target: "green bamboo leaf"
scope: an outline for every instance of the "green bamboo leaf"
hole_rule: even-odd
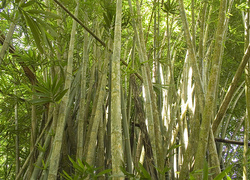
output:
[[[54,39],[51,35],[52,34],[49,34],[46,30],[45,32],[46,36],[46,40],[47,44],[53,54],[54,50],[54,49],[52,45],[51,40],[55,40]]]
[[[39,78],[39,86],[43,87],[47,89],[49,89],[47,85],[47,82],[45,81],[41,78]]]
[[[39,23],[37,23],[37,25],[41,33],[41,37],[43,41],[45,44],[46,45],[47,45],[53,53],[54,50],[51,44],[50,39],[54,40],[52,39],[55,39],[51,36],[52,35],[48,33],[46,27],[45,27]]]
[[[68,180],[73,180],[71,176],[69,176],[69,174],[63,170],[64,175],[63,173],[62,176]]]
[[[39,18],[35,18],[37,22],[43,26],[43,28],[47,29],[48,31],[49,29],[49,33],[54,37],[58,37],[58,35],[56,31],[55,32],[54,27],[53,29],[50,25]]]
[[[44,11],[44,13],[43,13],[46,18],[60,19],[62,18],[58,15],[54,13],[48,11]]]
[[[43,159],[42,158],[42,163],[44,171],[46,168],[47,170],[48,164],[47,166]]]
[[[36,2],[35,0],[31,0],[31,1],[25,3],[25,2],[21,4],[20,3],[20,7],[24,8],[28,7],[32,5]]]
[[[50,91],[44,86],[42,86],[38,84],[37,86],[34,86],[35,90],[37,90],[39,92],[46,94],[50,94]]]
[[[144,178],[150,179],[151,180],[151,176],[150,175],[146,170],[140,162],[139,164],[138,164],[140,169],[142,172],[144,176]]]
[[[166,166],[163,171],[164,174],[170,170],[171,170],[171,168]]]
[[[167,151],[167,154],[174,149],[176,149],[182,145],[177,144],[173,144]]]
[[[163,170],[159,169],[160,168],[155,167],[158,172],[163,175],[166,175],[164,174],[170,170],[172,169],[166,166]]]
[[[59,90],[61,86],[62,88],[63,85],[63,80],[61,77],[58,81],[58,79],[56,75],[52,83],[52,92],[56,94]]]
[[[228,174],[231,170],[233,166],[234,165],[231,165],[227,167],[227,168],[214,178],[214,180],[222,180],[226,175],[227,177],[227,172]]]
[[[37,24],[41,33],[41,38],[43,41],[45,45],[49,46],[49,44],[46,34],[46,30],[45,32],[44,28],[42,28],[40,24]]]
[[[8,14],[6,14],[3,10],[1,13],[0,11],[0,15],[7,20],[11,20]]]
[[[68,89],[66,89],[64,90],[58,94],[54,97],[54,101],[57,102],[61,100],[63,96],[67,93]]]
[[[30,103],[36,105],[40,105],[45,104],[51,102],[51,99],[49,98],[42,98],[38,99],[33,99],[29,101]]]
[[[59,18],[62,18],[58,15],[54,13],[47,11],[42,10],[32,9],[33,10],[28,10],[25,12],[29,12],[27,13],[34,15],[34,14],[38,14],[43,16],[47,18],[61,19]]]
[[[133,61],[131,61],[128,63],[127,70],[130,70],[130,68],[132,64]]]
[[[52,86],[51,83],[51,79],[52,78],[48,77],[46,83],[45,81],[47,89],[49,89],[51,93],[51,86]]]
[[[113,19],[114,19],[115,13],[116,13],[112,7],[111,6],[107,12],[108,17],[110,21],[110,25],[111,24]]]
[[[5,8],[7,3],[6,4],[6,0],[2,0],[2,3],[0,9],[1,9]]]
[[[78,165],[82,168],[82,172],[84,172],[85,168],[85,166],[80,159],[77,159]]]
[[[51,95],[49,94],[47,94],[36,92],[33,94],[39,97],[50,98],[51,100]]]
[[[111,23],[109,19],[106,14],[107,13],[103,13],[104,20],[106,24],[107,28],[109,28]]]
[[[97,177],[102,176],[104,174],[106,174],[112,171],[112,169],[107,169],[103,171],[102,171],[97,174]]]
[[[176,14],[176,10],[172,10],[168,12],[172,13],[170,14]]]
[[[142,65],[148,63],[152,61],[152,59],[150,59],[141,63],[140,64]]]
[[[190,174],[189,180],[196,180],[192,174]]]
[[[36,22],[24,11],[23,12],[23,13],[28,24],[30,28],[34,39],[38,49],[41,53],[43,53],[43,49],[41,45],[41,36],[38,29]]]
[[[90,165],[85,161],[83,161],[88,170],[90,170],[92,172],[93,167]]]
[[[53,93],[56,93],[57,92],[59,88],[58,89],[59,85],[57,88],[58,82],[57,83],[58,79],[57,75],[56,75],[53,80],[52,82],[51,89]]]
[[[73,165],[73,167],[79,171],[80,173],[82,169],[81,168],[72,158],[71,159],[69,155],[68,157],[69,159]]]
[[[39,151],[44,152],[46,151],[45,147],[43,147],[39,142],[37,146],[37,147]]]

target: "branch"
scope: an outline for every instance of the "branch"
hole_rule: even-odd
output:
[[[219,138],[215,138],[216,143],[217,142],[221,142],[231,144],[244,145],[244,142],[239,141],[229,140]],[[248,143],[248,146],[250,146],[250,143]]]
[[[58,1],[57,0],[53,0],[67,13],[77,22],[89,33],[99,42],[105,47],[108,46],[98,37],[87,27],[83,24],[83,22],[76,17],[62,4]]]

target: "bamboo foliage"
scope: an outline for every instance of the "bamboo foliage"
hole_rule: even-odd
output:
[[[0,40],[1,44],[0,63],[1,72],[0,95],[0,122],[4,121],[4,126],[0,138],[4,159],[0,161],[6,163],[0,170],[0,178],[11,179],[6,172],[3,176],[1,171],[6,169],[10,163],[15,164],[15,172],[9,171],[16,179],[110,179],[186,179],[190,178],[205,179],[218,177],[225,168],[232,178],[235,173],[228,170],[234,160],[244,155],[244,162],[241,167],[233,167],[247,179],[248,102],[248,62],[250,54],[250,48],[246,37],[245,52],[239,50],[242,44],[232,45],[234,38],[238,40],[244,36],[239,32],[235,33],[236,25],[242,28],[242,24],[235,20],[234,16],[239,17],[239,11],[244,12],[242,16],[248,15],[244,3],[239,5],[232,0],[213,1],[190,1],[188,5],[184,0],[148,1],[124,1],[120,0],[82,1],[67,2],[55,0],[50,2],[26,1],[7,2],[3,5]],[[241,132],[244,127],[245,133],[245,148],[222,144],[218,139],[244,140]],[[16,157],[12,158],[13,154],[8,151],[13,138],[10,132],[16,136]],[[244,84],[242,75],[245,68],[246,75]],[[228,72],[232,63],[232,70]],[[20,16],[20,21],[15,19]],[[2,137],[7,137],[5,142]]]

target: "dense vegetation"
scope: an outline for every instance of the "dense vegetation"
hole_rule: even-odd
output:
[[[0,5],[0,163],[0,179],[104,179],[110,177],[117,179],[132,178],[137,179],[222,179],[226,176],[230,179],[247,179],[250,175],[248,153],[250,97],[249,61],[250,53],[249,38],[250,16],[249,1],[235,0],[185,0],[132,0],[77,0],[73,1],[63,0],[1,0]]]

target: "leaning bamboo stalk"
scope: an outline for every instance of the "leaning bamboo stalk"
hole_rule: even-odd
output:
[[[232,116],[231,112],[228,117],[225,119],[223,124],[224,124],[222,129],[221,127],[222,132],[221,130],[221,136],[220,136],[223,140],[226,136],[226,133],[228,129],[229,124]],[[243,88],[238,94],[233,103],[231,107],[230,106],[231,111],[234,111],[234,109],[239,100],[243,93],[244,93],[245,89]],[[221,162],[222,156],[223,146],[224,145],[220,144],[218,150],[218,156],[220,159]],[[237,92],[243,87],[244,83],[245,82],[243,82],[236,91]],[[240,124],[242,123],[238,123],[236,124]],[[234,94],[236,94],[235,92]]]
[[[129,129],[127,117],[125,106],[124,94],[122,88],[122,81],[121,83],[121,105],[122,119],[122,123],[124,136],[125,142],[125,153],[127,162],[126,165],[127,163],[127,168],[128,172],[132,174],[133,172],[133,162],[131,152],[130,138],[129,133]]]
[[[244,141],[243,160],[243,180],[247,180],[248,178],[248,154],[247,156],[248,148],[249,132],[250,114],[250,60],[248,60],[248,63],[245,70],[245,85],[246,105],[246,117],[244,123]],[[248,9],[246,9],[245,17],[244,21],[245,29],[245,46],[246,48],[249,43],[250,33],[249,27],[250,23],[250,10]],[[250,5],[250,1],[248,0],[246,2],[248,6]]]
[[[96,64],[97,63],[94,63],[90,70],[89,86],[87,95],[85,107],[84,112],[84,122],[83,127],[87,127],[88,115],[89,112],[88,112],[90,105],[92,97],[93,93],[94,95],[95,80]],[[83,132],[83,135],[84,145],[89,143],[85,142],[88,141],[87,132],[87,128],[85,128]],[[83,151],[83,154],[85,154],[85,151]]]
[[[32,155],[33,155],[35,148],[33,148],[30,152],[28,156],[23,164],[23,165],[19,172],[16,176],[15,180],[19,180],[21,177],[21,176],[28,165],[29,162]],[[44,134],[46,131],[52,120],[52,118],[50,119],[48,119],[48,121],[40,134],[36,141],[35,146],[36,147],[42,138],[43,138]]]
[[[18,111],[18,103],[16,99],[16,103],[14,109],[15,107],[15,128],[16,134],[15,143],[16,155],[15,153],[16,158],[15,156],[16,161],[15,161],[16,163],[16,167],[15,172],[17,175],[20,169],[20,160],[19,158],[20,154],[19,147],[20,149],[19,144],[19,132],[20,134],[19,130]],[[16,89],[14,89],[14,90],[14,94],[16,97],[17,93]]]
[[[250,67],[248,66],[248,67],[246,71],[248,71],[248,73],[246,79],[248,79],[246,85],[246,95],[247,113],[247,117],[245,118],[244,125],[244,142],[243,159],[243,180],[247,180],[248,178],[248,151],[249,147],[248,146],[249,136],[249,132],[250,114],[250,104],[249,106],[250,100],[250,80],[249,75],[250,71]],[[249,60],[248,64],[249,65],[250,61]]]
[[[71,88],[72,77],[73,59],[73,54],[75,39],[76,29],[77,25],[76,21],[73,21],[70,43],[69,47],[68,60],[67,68],[66,73],[65,86],[64,88],[69,90],[67,92],[62,99],[62,100],[60,104],[60,111],[58,119],[57,127],[54,139],[52,152],[50,160],[49,173],[48,179],[51,180],[55,180],[57,177],[58,170],[60,158],[60,152],[61,152],[63,136],[64,128],[66,124],[66,111],[69,99],[69,96]],[[75,16],[78,16],[79,2],[79,0],[77,0],[77,5],[75,9]]]
[[[96,148],[96,144],[98,133],[99,126],[102,115],[102,111],[105,97],[106,94],[105,89],[107,81],[106,77],[107,71],[108,60],[109,59],[105,58],[102,73],[102,75],[99,82],[100,82],[97,90],[96,101],[94,101],[94,107],[97,107],[93,109],[92,116],[88,133],[89,135],[89,140],[87,145],[86,146],[87,149],[86,154],[86,162],[92,165],[94,164]]]
[[[107,122],[107,126],[106,139],[107,143],[106,147],[107,151],[106,156],[107,161],[106,168],[110,169],[112,168],[111,165],[111,160],[112,162],[111,157],[111,105],[112,107],[111,102],[111,91],[109,91],[108,98],[108,107],[107,114],[108,112]],[[110,58],[109,64],[110,62],[109,69],[108,86],[109,89],[111,89],[111,80],[112,82],[111,78],[112,64],[112,59]]]
[[[98,140],[97,148],[96,165],[96,167],[101,168],[97,170],[97,174],[102,171],[105,170],[105,140],[104,142],[105,138],[105,129],[106,129],[104,125],[105,123],[105,118],[103,118],[103,115],[100,120],[98,134],[98,138],[97,136]],[[102,180],[103,180],[106,178],[103,176],[101,177],[98,178]],[[103,109],[101,113],[103,114]]]
[[[86,99],[85,100],[86,92],[86,75],[88,59],[88,35],[86,31],[84,33],[84,39],[83,56],[82,60],[81,79],[81,92],[80,107],[78,119],[78,123],[77,142],[77,151],[76,158],[82,160],[83,156],[84,142],[84,129],[86,128],[85,124],[87,124],[84,122],[85,120],[84,116]],[[85,19],[87,19],[87,15],[85,11]]]
[[[216,131],[219,125],[227,110],[233,95],[237,87],[239,81],[246,65],[250,57],[250,44],[247,49],[237,70],[229,88],[228,89],[226,94],[222,102],[214,120],[213,123],[212,128],[214,133]]]
[[[208,143],[209,159],[208,157],[209,161],[209,166],[211,167],[215,167],[210,170],[213,178],[215,178],[219,173],[220,175],[221,170],[220,166],[217,165],[220,165],[220,160],[219,160],[217,148],[214,140],[214,136],[211,128],[210,127],[209,134]]]
[[[53,126],[51,125],[49,130],[47,131],[49,132],[46,136],[44,144],[45,145],[41,145],[42,149],[43,148],[39,153],[39,155],[36,161],[35,166],[30,179],[33,180],[37,179],[38,174],[39,174],[42,169],[42,159],[44,158],[45,152],[45,151],[49,151],[47,149],[50,143]],[[53,117],[53,115],[56,108],[51,105],[50,105],[49,109],[48,118],[48,123]],[[52,120],[55,121],[55,119]]]
[[[100,97],[99,98],[100,92],[100,86],[104,86],[102,84],[103,72],[104,69],[100,68],[103,64],[105,68],[106,66],[106,60],[109,59],[109,53],[105,50],[104,63],[99,63],[98,59],[100,59],[99,56],[99,47],[95,44],[94,43],[93,52],[95,61],[94,61],[91,72],[90,83],[87,97],[87,101],[84,114],[84,126],[88,130],[85,130],[84,137],[84,151],[83,156],[87,157],[88,150],[88,146],[93,142],[90,142],[91,133],[93,135],[92,130],[93,132],[92,128],[94,121],[95,115],[98,108],[97,104]],[[87,117],[88,113],[89,106],[93,96],[96,96],[93,100],[93,106],[90,117]],[[98,27],[99,27],[95,22],[95,27],[98,33]]]
[[[210,170],[213,175],[214,178],[219,174],[221,170],[220,169],[220,165],[219,154],[215,143],[214,136],[215,136],[212,130],[210,130],[209,129],[208,151],[209,149],[209,163],[211,167],[216,167]],[[227,30],[228,28],[229,18],[225,17],[225,22],[223,27],[221,27],[221,31],[223,31],[223,35],[222,39],[226,39]],[[234,0],[230,0],[227,11],[228,14],[229,12],[230,14],[233,3]],[[224,52],[224,48],[222,45],[221,54],[219,58],[222,59],[222,56]],[[220,61],[219,66],[219,72],[221,68],[222,61]],[[215,113],[217,109],[215,105],[214,107],[214,111]],[[214,99],[214,104],[216,104],[216,99]],[[217,44],[215,44],[215,48],[217,48]],[[218,77],[218,82],[219,80],[219,75]],[[218,39],[216,36],[216,40]],[[218,88],[217,86],[216,89]],[[218,91],[217,89],[216,91]],[[226,4],[227,6],[227,3]],[[216,97],[217,99],[217,96]]]
[[[37,159],[34,170],[33,170],[30,180],[35,180],[37,179],[39,174],[43,167],[42,166],[42,161],[45,155],[45,152],[49,146],[51,138],[51,134],[47,134],[43,148],[43,149],[40,153]],[[52,129],[53,128],[51,128],[50,133]]]
[[[132,74],[130,74],[129,77],[129,86],[128,90],[127,105],[127,114],[128,122],[130,125],[130,116],[131,112],[132,98],[132,93],[131,78]],[[133,45],[131,54],[132,68],[134,68],[134,64],[135,52],[135,38],[133,38]]]
[[[244,92],[245,91],[244,87],[242,90],[242,88],[245,84],[245,82],[242,82],[240,86],[238,87],[233,96],[232,98],[233,100],[236,95],[237,95],[237,96],[234,101],[230,107],[231,112],[235,110],[234,109],[240,98]],[[224,121],[225,123],[226,124],[222,123],[224,124],[221,132],[221,138],[225,138],[226,137],[226,133],[229,125],[230,120],[231,120],[232,115],[231,113],[226,117],[228,118]]]
[[[32,104],[31,107],[31,130],[30,147],[30,152],[33,149],[35,149],[35,144],[37,136],[37,126],[36,109],[36,105]],[[35,153],[34,153],[31,158],[30,161],[29,167],[28,168],[29,170],[27,174],[27,178],[30,179],[31,176],[34,168],[34,165],[33,165],[36,160]],[[34,99],[37,97],[33,94],[32,97],[32,99]],[[36,93],[35,92],[35,90],[33,86],[32,89],[33,93]]]

